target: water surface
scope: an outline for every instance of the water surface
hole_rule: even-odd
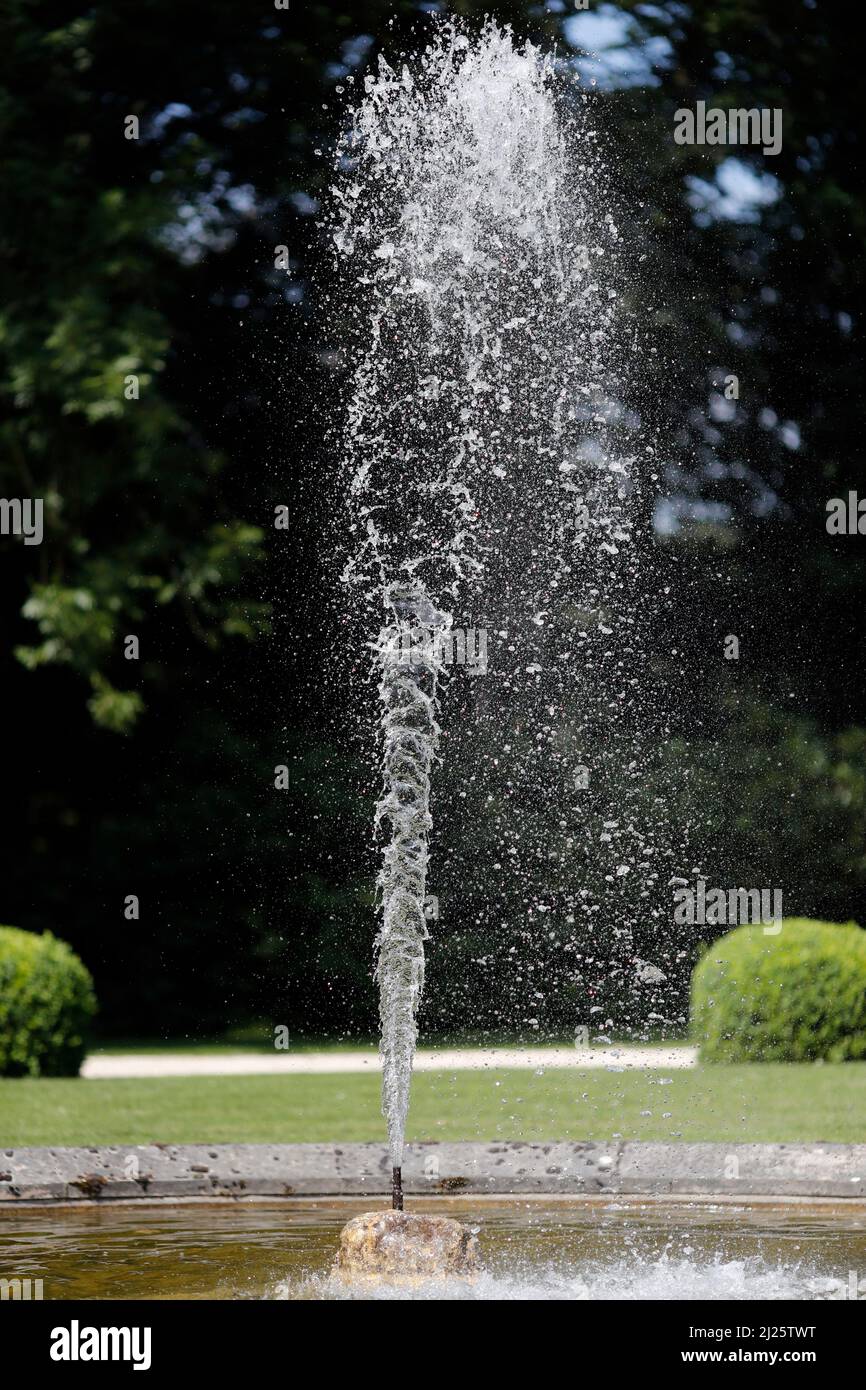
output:
[[[442,1285],[407,1292],[384,1289],[356,1294],[336,1284],[330,1273],[342,1224],[370,1206],[369,1199],[152,1205],[122,1204],[20,1209],[0,1212],[0,1277],[42,1279],[45,1299],[310,1299],[418,1297],[521,1300],[667,1299],[740,1300],[840,1298],[856,1278],[866,1296],[866,1207],[862,1204],[740,1204],[601,1201],[541,1198],[486,1199],[466,1197],[409,1201],[409,1209],[451,1215],[477,1228],[486,1270],[474,1286]]]

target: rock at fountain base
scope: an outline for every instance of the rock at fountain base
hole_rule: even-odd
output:
[[[447,1278],[474,1279],[480,1268],[477,1238],[465,1227],[453,1219],[392,1210],[364,1214],[354,1218],[343,1228],[336,1264],[336,1274],[346,1282],[365,1281],[410,1284]]]

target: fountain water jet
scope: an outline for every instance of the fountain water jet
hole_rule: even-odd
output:
[[[380,671],[383,792],[376,806],[375,825],[389,824],[390,833],[377,883],[381,925],[375,944],[380,1001],[383,1108],[387,1119],[393,1174],[393,1207],[402,1210],[402,1154],[413,1056],[417,1038],[416,1013],[424,983],[424,942],[427,938],[425,908],[430,814],[430,772],[440,733],[436,717],[438,680],[443,666],[439,636],[450,626],[450,616],[435,609],[421,583],[389,586],[385,602],[394,619],[381,630],[376,646]]]
[[[476,600],[504,615],[521,583],[549,585],[548,601],[574,566],[562,558],[562,540],[578,487],[600,504],[575,549],[610,566],[610,526],[621,522],[622,473],[576,458],[577,445],[600,432],[597,402],[615,310],[599,262],[619,239],[610,212],[595,214],[601,167],[591,128],[560,111],[554,60],[489,22],[474,39],[445,22],[418,60],[397,70],[380,58],[338,152],[334,240],[352,285],[351,337],[355,366],[344,435],[354,542],[342,576],[367,622],[384,600],[388,620],[373,643],[379,674],[382,791],[376,807],[375,825],[388,834],[377,884],[380,927],[376,940],[384,1110],[388,1128],[395,1208],[402,1205],[401,1163],[424,967],[431,770],[436,757],[442,633]],[[545,542],[543,581],[537,579],[539,537]]]

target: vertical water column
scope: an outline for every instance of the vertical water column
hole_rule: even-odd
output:
[[[626,461],[611,458],[605,445],[617,297],[610,284],[619,237],[605,196],[606,176],[592,123],[581,101],[560,102],[556,60],[489,23],[471,37],[445,22],[422,52],[394,67],[381,57],[349,119],[337,158],[332,232],[345,292],[338,309],[353,373],[342,433],[350,536],[342,577],[363,642],[375,650],[378,677],[381,789],[374,818],[384,845],[377,889],[376,975],[380,994],[383,1100],[398,1206],[403,1147],[424,968],[426,882],[431,824],[430,779],[439,737],[437,696],[448,629],[480,613],[502,643],[496,711],[475,719],[509,731],[509,786],[527,790],[507,803],[523,813],[498,829],[492,860],[504,852],[520,897],[537,896],[528,878],[543,863],[547,897],[551,862],[566,863],[549,842],[551,817],[535,828],[526,809],[566,798],[540,753],[554,746],[564,705],[592,676],[584,650],[595,634],[578,630],[576,618],[614,590],[609,575],[628,536],[619,523]],[[587,529],[572,544],[571,523],[576,495],[590,501]],[[610,627],[601,629],[599,664],[607,660]],[[613,697],[601,679],[598,694],[608,711]]]
[[[435,608],[421,583],[390,586],[384,598],[392,620],[381,629],[376,646],[380,670],[380,684],[383,786],[374,817],[377,828],[387,827],[389,836],[376,886],[382,923],[376,940],[376,973],[380,994],[381,1058],[383,1078],[383,1107],[387,1120],[393,1179],[393,1206],[402,1209],[402,1155],[417,1030],[416,1014],[424,983],[424,943],[428,935],[425,910],[429,831],[433,823],[430,808],[430,776],[438,742],[437,689],[442,666],[441,638],[450,625],[450,617]]]

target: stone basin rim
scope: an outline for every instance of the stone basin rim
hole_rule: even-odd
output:
[[[615,1197],[696,1200],[793,1199],[866,1202],[866,1144],[713,1143],[626,1141],[604,1144],[591,1141],[504,1141],[426,1142],[406,1145],[403,1185],[409,1197],[609,1199]],[[70,1204],[142,1201],[261,1201],[327,1198],[382,1198],[390,1192],[390,1169],[386,1145],[371,1143],[300,1144],[169,1144],[0,1148],[0,1210],[20,1205]]]
[[[423,1202],[425,1211],[438,1206],[459,1212],[471,1204],[472,1208],[535,1204],[541,1207],[551,1204],[641,1210],[651,1207],[677,1207],[787,1210],[792,1208],[815,1209],[843,1214],[866,1213],[866,1198],[821,1196],[744,1194],[739,1196],[701,1192],[584,1194],[580,1193],[469,1193],[458,1196],[443,1194],[413,1194],[412,1201]],[[295,1195],[282,1197],[262,1195],[221,1196],[149,1196],[133,1198],[20,1199],[0,1205],[0,1220],[20,1210],[50,1209],[69,1212],[84,1209],[110,1209],[116,1211],[131,1207],[155,1210],[178,1207],[226,1208],[238,1206],[268,1208],[311,1206],[346,1216],[368,1210],[371,1201],[381,1201],[383,1210],[387,1209],[387,1195],[371,1193],[356,1195]]]

